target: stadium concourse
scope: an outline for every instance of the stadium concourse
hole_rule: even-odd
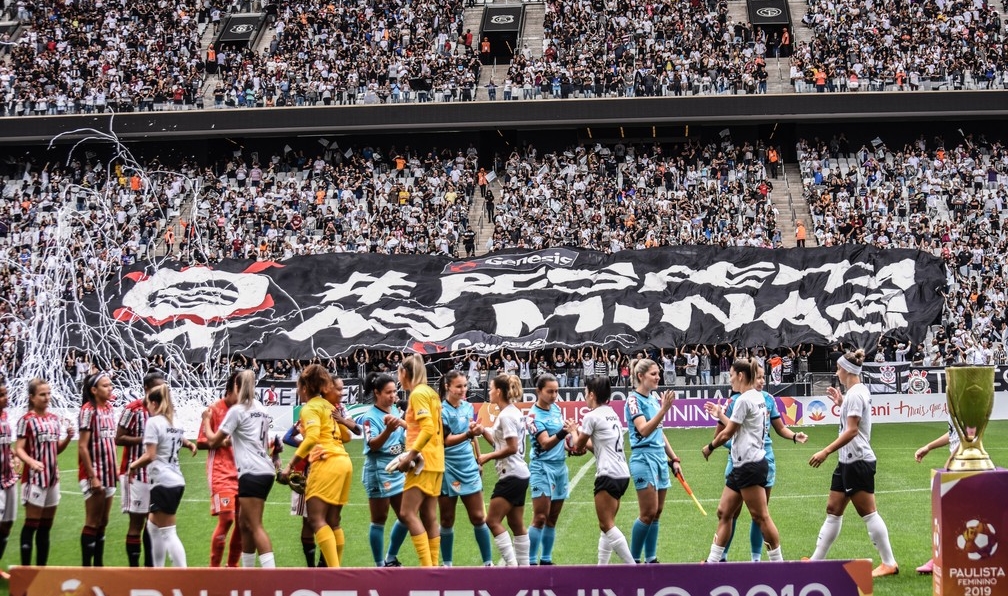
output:
[[[137,3],[125,8],[96,3],[8,2],[0,49],[0,103],[3,115],[19,117],[112,111],[176,110],[209,107],[256,107],[536,99],[816,92],[911,91],[1006,88],[1008,65],[1001,49],[1005,33],[998,12],[985,1],[909,6],[865,0],[836,3],[810,1],[791,10],[801,22],[793,32],[762,30],[748,22],[741,1],[648,3],[557,0],[528,4],[521,46],[514,48],[509,64],[483,63],[478,28],[485,6],[476,3],[385,0],[366,7],[327,5],[317,0],[299,0],[274,3]],[[253,9],[270,10],[269,24],[245,47],[213,47],[222,15]]]
[[[584,143],[542,151],[530,142],[508,154],[481,155],[474,146],[317,146],[316,153],[278,141],[255,152],[229,151],[198,163],[190,158],[133,160],[120,152],[105,161],[98,154],[77,150],[67,159],[45,163],[31,153],[8,162],[2,193],[6,207],[0,215],[0,238],[6,257],[0,281],[4,292],[0,373],[18,376],[35,308],[43,304],[78,302],[118,275],[121,268],[148,261],[211,265],[225,258],[283,261],[299,255],[352,252],[462,256],[487,249],[542,248],[566,245],[612,253],[675,244],[768,247],[794,246],[797,232],[782,233],[782,224],[809,212],[807,247],[851,243],[922,250],[944,259],[949,289],[943,320],[924,343],[908,347],[892,336],[869,348],[869,359],[935,366],[956,362],[1007,364],[1004,278],[1000,259],[1006,248],[1001,216],[1008,176],[1008,157],[1002,140],[969,136],[949,141],[913,135],[905,145],[890,147],[880,141],[852,144],[843,132],[830,139],[799,139],[793,149],[797,162],[778,169],[768,161],[769,139],[716,135],[714,140],[679,143]],[[441,365],[462,367],[475,385],[483,385],[498,369],[518,374],[527,381],[538,371],[552,371],[574,385],[593,371],[625,384],[632,351],[581,349],[480,353],[453,352]],[[761,359],[781,358],[787,378],[827,369],[827,346],[702,346],[689,343],[648,352],[662,363],[669,385],[716,382],[728,356],[748,353]],[[307,361],[286,360],[255,362],[243,354],[226,354],[208,363],[165,362],[163,356],[129,361],[108,353],[90,353],[78,347],[60,353],[72,378],[80,378],[92,369],[138,374],[150,366],[189,366],[214,378],[235,363],[254,366],[262,378],[292,380]],[[401,353],[359,351],[326,359],[327,368],[344,377],[358,377],[371,370],[394,370]],[[61,288],[44,275],[61,258]],[[793,193],[798,205],[772,200]],[[49,250],[65,241],[61,257]]]

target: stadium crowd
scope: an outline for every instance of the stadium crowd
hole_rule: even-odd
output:
[[[734,143],[723,137],[707,144],[579,146],[542,154],[532,145],[490,159],[469,148],[325,147],[313,158],[302,150],[276,151],[270,156],[232,154],[208,165],[148,163],[135,171],[119,163],[102,165],[96,158],[77,158],[65,164],[20,163],[3,188],[6,209],[0,212],[0,239],[6,251],[2,284],[10,299],[3,303],[3,371],[9,374],[17,368],[17,339],[27,332],[24,322],[38,300],[79,299],[103,283],[117,267],[153,257],[210,264],[224,258],[285,259],[296,255],[336,252],[420,253],[454,255],[474,252],[473,200],[484,199],[484,220],[494,222],[487,249],[570,245],[610,252],[675,244],[700,244],[778,247],[782,241],[769,197],[774,179],[767,171],[768,146],[762,141]],[[813,138],[797,145],[804,192],[812,213],[811,235],[819,245],[853,242],[925,249],[946,260],[950,286],[945,323],[930,346],[885,345],[886,357],[933,365],[951,361],[1003,362],[1006,336],[1004,277],[997,256],[1006,249],[1000,217],[1008,168],[1003,143],[967,138],[954,146],[923,138],[894,152],[881,143],[854,151],[842,134],[828,141]],[[71,259],[61,297],[39,290],[49,272],[60,217],[74,229],[62,258],[85,253],[89,260]],[[549,371],[558,372],[553,353],[513,355],[532,371],[542,358]],[[618,373],[630,354],[615,352],[603,356],[608,376],[610,360]],[[147,363],[102,362],[103,368],[144,367]],[[476,371],[493,369],[493,360],[478,354]],[[792,345],[775,355],[791,359],[802,350]],[[677,379],[691,377],[681,357]],[[283,365],[261,366],[264,377]],[[721,348],[706,346],[711,362]],[[335,359],[329,366],[337,373],[342,363]],[[716,365],[710,362],[710,377],[717,378]],[[489,178],[483,162],[499,175]],[[775,345],[762,358],[774,357]]]
[[[1002,48],[1004,39],[1003,24],[992,4],[984,1],[919,3],[877,2],[870,0],[851,0],[840,2],[809,0],[807,13],[801,21],[812,30],[812,41],[797,43],[793,54],[790,78],[797,92],[910,90],[1003,88],[1008,81],[1008,64]]]

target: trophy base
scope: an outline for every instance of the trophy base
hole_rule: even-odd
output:
[[[996,468],[989,455],[983,449],[973,448],[968,448],[959,453],[954,456],[948,467],[948,471],[958,472],[995,470]]]

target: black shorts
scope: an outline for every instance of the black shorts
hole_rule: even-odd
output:
[[[508,477],[498,481],[494,487],[491,498],[503,498],[514,507],[524,507],[529,485],[529,478]]]
[[[875,487],[876,461],[868,461],[858,460],[846,464],[838,463],[833,473],[830,492],[841,492],[850,497],[860,491],[874,495]]]
[[[238,483],[238,498],[254,498],[266,500],[272,488],[275,478],[273,475],[257,475],[248,474],[239,476]]]
[[[755,486],[766,487],[769,474],[769,465],[766,459],[757,462],[751,462],[736,466],[734,466],[732,471],[728,476],[726,480],[726,487],[735,492],[739,492],[743,489]]]
[[[185,486],[174,486],[170,487],[155,485],[150,488],[150,500],[149,511],[152,513],[164,513],[170,515],[176,514],[185,490]]]
[[[619,501],[625,493],[629,484],[629,478],[614,478],[606,476],[599,476],[595,478],[594,493],[596,495],[601,492],[606,492]]]

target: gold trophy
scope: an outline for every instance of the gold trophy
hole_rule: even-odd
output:
[[[949,471],[977,471],[994,470],[995,466],[982,444],[982,436],[991,416],[994,398],[994,380],[995,368],[991,366],[958,366],[946,368],[947,390],[947,400],[950,418],[960,439],[960,445],[948,467]]]

